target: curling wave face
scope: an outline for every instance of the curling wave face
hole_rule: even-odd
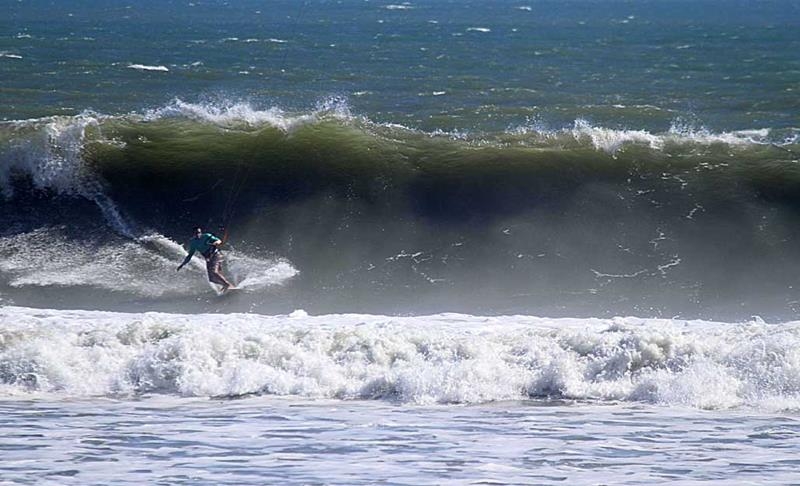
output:
[[[42,396],[73,397],[101,396],[123,398],[149,394],[230,397],[258,394],[294,395],[340,399],[376,399],[418,404],[480,403],[499,400],[552,399],[631,401],[715,409],[738,407],[795,411],[800,405],[800,327],[795,323],[772,325],[756,320],[741,324],[626,318],[604,319],[548,319],[520,316],[491,318],[452,314],[412,317],[390,317],[350,314],[311,317],[301,310],[284,316],[230,315],[125,314],[79,311],[45,311],[6,306],[0,319],[0,395],[8,397]]]
[[[428,132],[354,116],[344,100],[328,99],[306,113],[289,113],[277,108],[258,110],[246,104],[206,105],[179,101],[142,114],[115,116],[92,114],[0,123],[0,189],[4,192],[1,282],[7,304],[38,305],[36,299],[76,293],[100,302],[102,308],[117,309],[125,302],[158,304],[166,297],[202,295],[208,288],[185,283],[175,292],[165,273],[188,229],[198,224],[214,229],[224,223],[232,233],[231,263],[264,269],[259,275],[244,275],[256,291],[225,303],[203,300],[199,309],[279,311],[301,306],[316,311],[429,312],[456,309],[479,313],[532,313],[552,315],[676,315],[742,319],[757,314],[786,319],[798,304],[793,288],[798,272],[798,129],[787,128],[714,133],[676,121],[667,133],[607,129],[578,119],[572,127],[557,129],[523,125],[498,133]],[[46,265],[55,253],[61,265]],[[91,241],[88,249],[75,238]]]

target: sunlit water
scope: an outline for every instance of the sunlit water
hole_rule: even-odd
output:
[[[685,484],[708,481],[742,484],[788,484],[799,480],[800,424],[796,417],[786,415],[709,411],[628,404],[600,404],[564,401],[502,402],[471,406],[413,406],[367,401],[304,400],[276,397],[256,397],[237,400],[149,398],[133,401],[99,400],[0,401],[3,458],[0,467],[4,484],[392,484]]]
[[[0,485],[201,484],[356,484],[800,484],[800,325],[797,321],[798,180],[800,7],[797,2],[637,1],[328,1],[58,2],[34,0],[3,3],[0,18],[0,405]],[[240,295],[221,299],[207,287],[200,262],[176,275],[173,269],[184,255],[178,243],[193,218],[218,224],[245,182],[252,184],[239,200],[227,269],[245,288]]]

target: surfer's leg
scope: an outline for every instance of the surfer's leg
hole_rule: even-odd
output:
[[[226,289],[232,285],[221,273],[220,269],[221,265],[221,259],[218,252],[210,257],[207,261],[207,268],[208,278],[211,282],[216,284],[221,285]]]

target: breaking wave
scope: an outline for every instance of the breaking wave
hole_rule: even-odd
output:
[[[549,315],[638,315],[740,318],[758,314],[787,319],[799,305],[793,291],[800,223],[798,129],[761,129],[716,133],[677,121],[665,133],[599,127],[582,120],[558,130],[527,123],[499,133],[427,132],[394,124],[378,123],[352,113],[344,99],[329,99],[308,112],[291,113],[276,107],[260,110],[244,103],[200,104],[177,101],[147,112],[116,116],[90,114],[0,123],[0,187],[6,202],[2,205],[4,267],[0,281],[8,289],[6,302],[32,306],[35,295],[25,288],[83,287],[144,297],[175,295],[163,273],[189,228],[198,225],[232,232],[230,264],[263,269],[259,275],[242,275],[247,283],[270,281],[287,264],[299,275],[283,305],[320,311],[409,312],[434,313],[455,308],[476,313],[545,313]],[[40,234],[60,234],[64,266],[48,274],[23,262],[47,262],[47,251],[31,243]],[[273,294],[241,301],[238,310],[272,310]],[[117,253],[133,256],[123,277],[111,278]],[[88,253],[72,240],[79,234],[100,250]],[[103,267],[84,275],[66,270],[97,264]]]
[[[0,330],[0,395],[19,397],[45,393],[68,397],[104,396],[121,397],[151,394],[231,398],[253,394],[293,395],[342,399],[379,399],[415,404],[481,403],[501,400],[554,399],[641,402],[712,409],[741,407],[796,411],[800,404],[800,329],[796,322],[770,326],[759,319],[740,324],[626,318],[604,319],[548,319],[520,316],[495,318],[453,314],[412,317],[389,317],[369,315],[329,315],[312,317],[301,311],[282,316],[228,315],[127,314],[67,311],[43,311],[12,307],[3,309]]]

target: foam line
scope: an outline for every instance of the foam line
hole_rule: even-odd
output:
[[[60,311],[7,307],[0,310],[0,395],[18,397],[45,393],[63,396],[133,396],[143,393],[189,396],[230,396],[255,393],[343,399],[385,399],[413,404],[477,403],[542,397],[583,400],[639,401],[669,406],[709,408],[767,408],[778,402],[781,408],[800,406],[800,322],[771,325],[758,320],[742,324],[627,318],[603,319],[548,319],[525,316],[489,317],[449,314],[414,317],[391,317],[359,314],[311,316],[299,311],[287,316],[231,315],[127,314],[83,311]]]

